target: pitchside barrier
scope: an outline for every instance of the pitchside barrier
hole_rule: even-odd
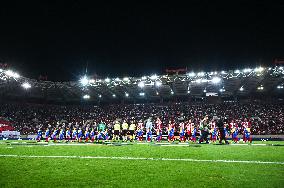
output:
[[[281,141],[283,140],[284,142],[284,135],[252,135],[253,140],[257,141],[258,140],[264,140],[277,141]],[[36,139],[37,135],[21,135],[21,138],[24,139],[30,139],[28,140]],[[163,135],[163,140],[167,140],[168,136],[169,135]],[[243,138],[243,135],[241,135],[237,136],[241,139]],[[175,136],[175,139],[178,140],[179,140],[179,136]],[[156,135],[152,135],[154,136],[151,138],[155,139],[156,137]],[[231,136],[227,137],[228,139],[229,141],[231,138]],[[146,135],[144,135],[144,138],[146,138]],[[45,139],[45,136],[43,136],[43,139]]]
[[[0,137],[7,138],[19,138],[20,136],[20,132],[16,131],[3,131],[0,133]]]

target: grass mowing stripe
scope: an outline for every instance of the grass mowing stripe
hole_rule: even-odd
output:
[[[204,160],[199,159],[195,159],[185,158],[184,159],[180,158],[151,158],[131,157],[117,157],[97,156],[48,156],[22,155],[4,155],[0,154],[0,157],[4,157],[23,158],[71,158],[90,159],[103,159],[122,160],[151,160],[160,161],[158,160],[167,161],[178,161],[197,162],[210,162],[214,163],[218,162],[223,163],[240,163],[259,164],[277,164],[284,165],[284,162],[280,162],[264,161],[255,161],[235,160],[210,160],[202,159]]]

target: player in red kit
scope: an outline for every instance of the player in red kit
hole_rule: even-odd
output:
[[[179,124],[180,130],[180,142],[185,142],[185,125],[183,121],[182,120]]]
[[[241,123],[243,130],[243,142],[247,142],[248,140],[246,136],[246,132],[247,128],[248,128],[252,127],[250,125],[250,121],[249,123],[246,117],[242,123]]]
[[[192,131],[194,127],[194,123],[192,123],[191,119],[189,119],[186,125],[186,138],[189,142],[191,139]]]

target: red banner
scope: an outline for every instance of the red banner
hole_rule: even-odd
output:
[[[13,128],[11,122],[6,120],[0,119],[0,132],[5,131],[13,131],[14,130],[14,126]]]

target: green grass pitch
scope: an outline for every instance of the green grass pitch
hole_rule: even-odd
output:
[[[61,144],[44,146],[43,144],[17,144],[12,141],[8,142],[0,141],[0,187],[225,187],[229,188],[244,187],[284,187],[284,146],[284,142],[253,142],[256,144],[276,144],[279,146],[261,145],[218,145],[192,144],[188,146],[178,147],[170,147],[158,146],[154,144],[139,144],[123,145],[119,146],[94,144],[62,145]]]

